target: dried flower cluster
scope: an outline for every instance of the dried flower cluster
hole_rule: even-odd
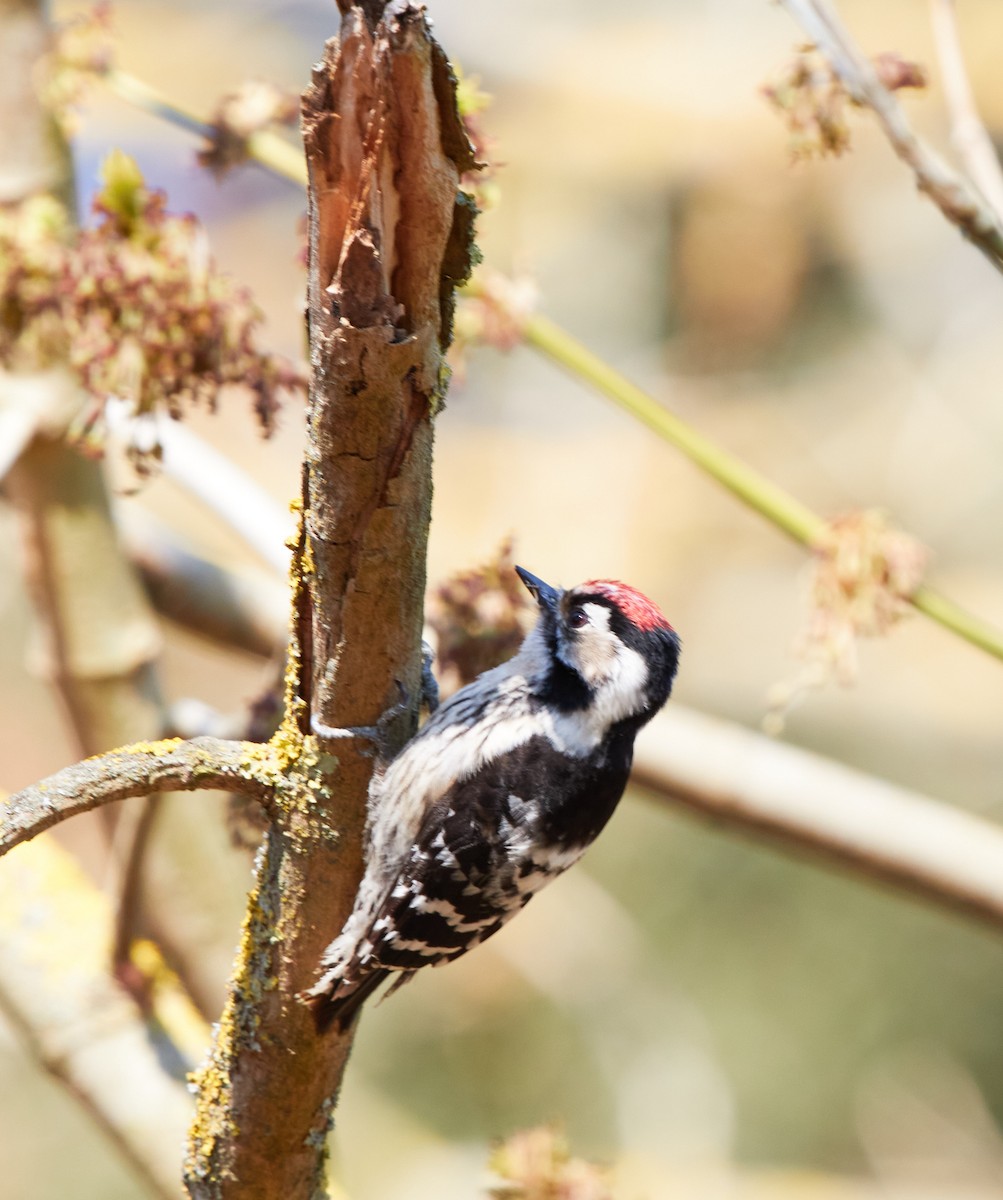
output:
[[[110,4],[102,2],[85,12],[76,15],[57,27],[52,49],[37,65],[37,88],[43,104],[52,114],[66,135],[74,132],[77,123],[76,112],[92,82],[109,72],[114,64],[113,36]]]
[[[205,234],[193,217],[167,214],[163,193],[146,188],[136,164],[122,152],[114,152],[103,167],[104,188],[94,202],[97,225],[77,232],[63,207],[51,198],[37,197],[16,208],[0,212],[0,366],[19,371],[67,364],[92,400],[73,430],[88,446],[100,449],[105,401],[113,397],[127,401],[136,415],[163,412],[179,418],[186,403],[203,403],[213,410],[222,385],[239,384],[252,389],[257,416],[266,434],[271,431],[281,392],[303,388],[305,380],[288,362],[257,349],[255,335],[262,318],[247,292],[216,271],[209,257]],[[158,452],[155,444],[142,454]]]
[[[559,1131],[549,1126],[542,1126],[516,1133],[495,1148],[488,1166],[505,1182],[491,1188],[489,1194],[496,1200],[613,1200],[604,1169],[584,1160],[571,1157],[565,1139]]]
[[[808,620],[796,647],[806,666],[795,681],[777,685],[771,692],[766,727],[771,733],[782,730],[784,714],[804,692],[818,688],[833,680],[847,686],[855,681],[858,671],[858,638],[885,635],[909,610],[908,600],[920,584],[928,559],[928,552],[914,537],[892,526],[882,512],[871,510],[837,516],[830,521],[826,535],[815,548],[815,561],[810,586]]]
[[[274,124],[290,125],[297,121],[299,110],[299,97],[282,90],[272,83],[261,81],[249,81],[221,98],[210,122],[212,133],[207,145],[198,152],[198,161],[218,178],[248,158],[248,139],[254,134]]]
[[[464,290],[457,308],[454,323],[454,339],[450,351],[450,363],[459,378],[463,379],[467,351],[474,346],[488,345],[504,352],[510,351],[522,341],[524,321],[536,307],[538,293],[535,281],[527,276],[511,277],[482,268]]]
[[[527,594],[514,572],[513,546],[510,538],[504,542],[493,559],[479,568],[455,576],[434,590],[428,599],[426,619],[437,640],[436,666],[442,696],[449,695],[484,671],[511,657],[518,649],[534,618]]]
[[[791,154],[794,160],[843,154],[850,146],[850,130],[847,118],[847,107],[856,104],[829,62],[812,46],[805,46],[773,83],[764,85],[762,92],[770,103],[782,116],[788,128]],[[892,52],[884,52],[874,58],[873,65],[882,84],[891,91],[907,88],[923,88],[928,84],[924,68]]]

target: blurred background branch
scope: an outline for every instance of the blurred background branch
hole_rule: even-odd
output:
[[[999,219],[1003,221],[1003,170],[994,144],[979,115],[973,94],[963,53],[957,21],[956,0],[930,0],[931,17],[946,100],[950,114],[952,141],[971,178]]]
[[[1003,271],[1003,218],[987,197],[984,201],[947,163],[937,152],[914,132],[895,96],[881,82],[873,65],[856,45],[830,0],[779,0],[831,64],[853,100],[873,111],[895,153],[912,169],[919,189],[937,205],[946,218],[960,230],[988,259],[998,270]]]
[[[162,520],[136,507],[118,506],[116,516],[127,553],[141,577],[155,609],[162,616],[208,640],[264,659],[283,655],[288,631],[287,587],[274,573],[244,565],[239,569],[224,566],[200,553],[194,545]]]
[[[644,789],[723,828],[760,837],[772,843],[849,870],[863,879],[889,884],[964,916],[975,917],[998,929],[1003,928],[1003,826],[816,755],[677,704],[659,715],[638,739],[633,779]]]
[[[198,1057],[205,1031],[191,1014],[179,1029],[158,999],[150,1001],[152,1012],[166,1019],[152,1022],[109,973],[112,911],[107,899],[95,888],[72,857],[50,837],[42,837],[6,862],[0,876],[0,946],[4,967],[0,983],[0,1009],[30,1054],[72,1094],[125,1163],[144,1193],[166,1199],[179,1197],[178,1154],[193,1104],[184,1079]]]

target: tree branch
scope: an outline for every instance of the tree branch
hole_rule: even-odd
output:
[[[534,313],[521,317],[521,331],[527,343],[596,389],[680,451],[699,468],[797,542],[810,547],[817,545],[827,526],[823,518],[758,471],[687,424],[543,314]],[[994,657],[1003,660],[1003,631],[969,612],[948,597],[923,584],[908,599],[910,604],[930,619]]]
[[[520,321],[520,331],[529,345],[596,388],[666,440],[749,507],[802,544],[811,545],[824,526],[822,518],[749,465],[696,430],[645,393],[553,321],[537,312]],[[909,599],[913,606],[934,622],[996,658],[1003,659],[1003,632],[933,589],[922,585]],[[259,157],[257,161],[289,179],[299,177],[286,164]],[[149,110],[172,121],[170,102],[160,96],[157,104]],[[811,7],[810,0],[790,0],[787,6],[794,16]],[[484,286],[475,284],[465,289],[467,295],[484,296]],[[894,96],[886,92],[889,101],[897,107]],[[258,157],[253,146],[249,148],[250,157]],[[184,113],[174,123],[185,124]]]
[[[163,1200],[178,1198],[178,1149],[193,1105],[183,1077],[191,1065],[187,1040],[172,1037],[161,1020],[150,1021],[107,971],[111,916],[107,898],[94,887],[77,863],[53,838],[41,837],[9,858],[0,874],[0,1009],[35,1060],[69,1092],[135,1174],[138,1195],[154,1195]],[[166,1015],[162,1001],[153,1001],[156,1018]]]
[[[174,101],[147,83],[121,70],[112,69],[102,77],[109,89],[128,103],[211,142],[214,132],[212,124],[184,109]],[[302,186],[306,186],[307,178],[304,160],[299,148],[275,132],[265,129],[252,133],[247,140],[248,156],[276,174]]]
[[[1003,171],[994,145],[978,113],[967,71],[957,25],[955,0],[931,0],[931,18],[947,104],[952,126],[952,140],[970,176],[998,217],[1003,221]]]
[[[1003,827],[967,812],[730,723],[673,704],[638,736],[634,778],[640,786],[654,791],[663,799],[717,824],[829,862],[862,877],[897,887],[941,908],[978,918],[1003,930]]]
[[[288,572],[289,558],[287,542],[295,530],[287,506],[278,504],[250,474],[184,425],[164,415],[155,418],[156,435],[161,448],[163,472],[228,526],[270,568],[284,578]],[[114,435],[125,440],[136,418],[126,414],[123,406],[112,404],[107,407],[108,427]]]
[[[400,683],[417,698],[431,479],[432,422],[446,378],[444,354],[451,332],[452,287],[469,271],[469,222],[456,194],[460,175],[473,161],[455,108],[455,82],[417,4],[395,3],[376,21],[381,2],[364,9],[346,4],[340,41],[330,43],[304,100],[303,127],[310,178],[310,265],[308,309],[313,376],[309,404],[300,529],[293,561],[294,594],[285,726],[276,737],[290,759],[288,786],[259,862],[229,996],[208,1059],[197,1075],[198,1104],[185,1165],[185,1185],[197,1200],[260,1197],[305,1200],[324,1193],[326,1136],[354,1031],[318,1038],[308,1007],[295,997],[314,982],[321,954],[350,914],[361,873],[367,794],[373,762],[351,738],[326,741],[312,731],[370,725],[398,699]],[[414,711],[392,730],[397,744],[415,727]]]
[[[873,110],[896,155],[912,169],[918,186],[941,210],[944,215],[985,255],[997,270],[1003,271],[1003,222],[991,206],[927,144],[915,134],[895,96],[881,84],[871,63],[853,41],[829,0],[779,0],[831,64],[849,94],[856,102]]]
[[[115,511],[126,552],[139,573],[157,613],[210,641],[263,658],[279,657],[286,644],[288,631],[288,584],[257,568],[228,568],[204,557],[178,533],[138,507],[122,505]]]
[[[262,780],[262,766],[270,765],[271,749],[256,743],[231,741],[206,737],[187,741],[178,740],[137,744],[76,763],[11,796],[0,808],[0,855],[70,817],[119,800],[161,792],[219,789],[249,794],[267,806],[270,802],[271,787]]]

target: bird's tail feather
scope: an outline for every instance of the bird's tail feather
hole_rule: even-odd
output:
[[[389,973],[386,969],[376,969],[365,975],[352,991],[335,997],[326,989],[319,992],[305,992],[301,998],[311,1010],[318,1035],[323,1035],[333,1026],[337,1026],[339,1032],[344,1032],[356,1018],[363,1004],[380,985]]]

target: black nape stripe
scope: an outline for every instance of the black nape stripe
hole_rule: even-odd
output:
[[[556,657],[556,637],[551,652],[551,668],[547,680],[538,695],[545,705],[551,706],[564,713],[584,710],[589,707],[592,697],[589,687],[579,674]]]
[[[546,620],[544,632],[550,669],[547,678],[538,685],[537,698],[545,705],[563,713],[580,711],[589,707],[592,699],[592,694],[587,684],[578,673],[564,663],[558,656],[558,640],[556,622],[550,617]]]

